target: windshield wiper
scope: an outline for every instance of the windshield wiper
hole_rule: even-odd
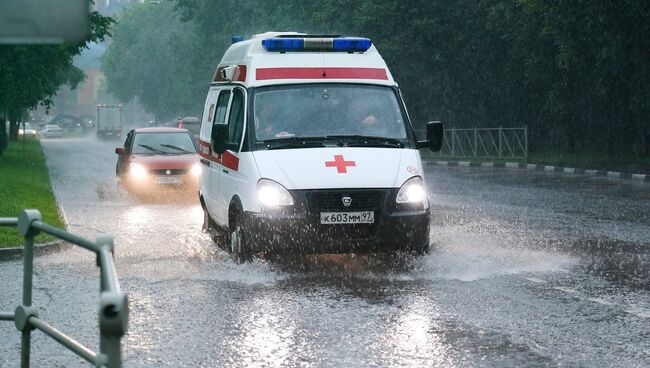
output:
[[[160,144],[160,146],[168,148],[177,149],[175,150],[181,151],[185,153],[191,154],[195,152],[193,152],[189,151],[182,148],[174,145],[164,144]]]
[[[327,137],[333,139],[338,139],[343,140],[346,146],[351,147],[389,147],[402,148],[405,146],[403,142],[398,139],[393,138],[373,136],[355,135],[333,135]]]
[[[280,149],[299,148],[310,148],[323,147],[325,146],[323,142],[313,141],[295,141],[291,142],[279,142],[276,144],[271,145],[271,144],[267,145],[268,150]]]
[[[303,148],[324,147],[324,141],[328,141],[332,139],[328,137],[293,137],[270,139],[264,141],[268,150],[274,149],[297,148]]]
[[[138,146],[142,147],[151,151],[156,152],[162,154],[167,154],[169,153],[152,147],[148,145],[142,144],[138,144]]]

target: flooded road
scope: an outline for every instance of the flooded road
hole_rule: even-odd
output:
[[[116,263],[123,290],[128,293],[131,307],[128,336],[123,340],[123,354],[126,367],[395,367],[612,366],[641,367],[650,366],[650,183],[503,169],[428,168],[426,178],[432,204],[432,253],[422,258],[348,255],[276,258],[238,265],[201,232],[202,211],[194,195],[166,197],[160,202],[133,198],[115,183],[115,142],[75,139],[43,141],[57,198],[72,232],[92,239],[98,232],[115,234]],[[42,318],[95,350],[99,344],[96,317],[99,285],[94,256],[79,248],[35,258],[34,301]],[[89,366],[38,331],[34,333],[32,347],[32,366],[55,367]],[[21,261],[1,262],[0,311],[14,310],[20,299]],[[0,367],[19,367],[20,336],[11,323],[0,323]]]

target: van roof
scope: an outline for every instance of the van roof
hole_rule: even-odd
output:
[[[302,83],[352,82],[357,83],[377,84],[393,86],[396,84],[384,60],[373,44],[364,52],[330,51],[301,51],[291,52],[267,51],[262,45],[262,40],[279,37],[284,38],[310,38],[314,36],[293,32],[267,32],[252,36],[250,39],[234,43],[226,51],[215,72],[213,83],[220,83],[227,82],[220,76],[220,70],[229,67],[237,67],[233,80],[249,86],[258,86],[275,84]],[[317,36],[323,38],[342,38],[338,36]]]
[[[179,122],[188,123],[200,123],[200,121],[198,117],[180,117],[175,121]]]

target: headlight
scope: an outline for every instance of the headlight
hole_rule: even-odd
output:
[[[293,205],[294,203],[293,199],[289,192],[280,184],[274,181],[267,179],[260,179],[258,182],[258,199],[262,205],[271,207],[280,206],[286,206]]]
[[[397,195],[396,200],[397,203],[424,203],[425,207],[428,202],[426,192],[421,177],[413,177],[405,182],[400,189]]]
[[[147,175],[147,170],[143,165],[136,163],[130,163],[130,174],[135,177],[141,178]]]
[[[200,163],[197,163],[193,165],[191,169],[191,174],[195,176],[197,176],[201,174],[201,168]]]

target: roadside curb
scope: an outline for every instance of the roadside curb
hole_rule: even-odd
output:
[[[500,168],[520,169],[524,170],[571,174],[590,176],[605,177],[616,179],[636,180],[650,182],[650,175],[646,174],[635,174],[612,171],[583,169],[540,164],[532,164],[513,162],[486,162],[464,161],[453,161],[431,160],[423,159],[425,166],[467,167]]]
[[[34,244],[34,255],[37,256],[61,251],[66,250],[72,247],[72,245],[62,240],[58,239],[46,243],[38,244]],[[11,247],[9,248],[0,248],[0,261],[16,260],[22,258],[24,247]]]

